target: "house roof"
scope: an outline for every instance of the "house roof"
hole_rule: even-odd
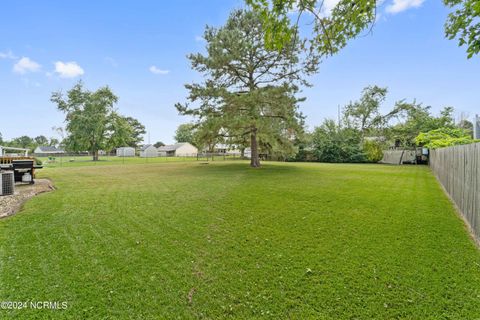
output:
[[[161,146],[158,150],[162,152],[174,151],[178,149],[179,148],[184,145],[188,144],[190,143],[177,143],[177,144]]]
[[[38,146],[37,148],[42,152],[46,152],[44,153],[51,152],[64,152],[64,150],[56,148],[55,146]]]
[[[143,151],[144,151],[149,148],[152,147],[156,148],[154,146],[150,144],[145,144],[147,145],[142,146],[140,150]]]

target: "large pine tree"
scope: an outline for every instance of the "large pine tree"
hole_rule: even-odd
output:
[[[301,99],[296,98],[299,85],[308,85],[304,77],[316,71],[317,59],[313,52],[305,54],[305,42],[295,39],[280,50],[268,50],[265,46],[265,36],[261,18],[256,13],[243,10],[233,11],[224,27],[218,28],[207,27],[204,36],[207,43],[207,54],[193,54],[189,56],[193,68],[204,75],[204,82],[185,85],[190,93],[188,99],[194,104],[176,104],[180,114],[196,116],[199,123],[215,123],[217,128],[222,128],[214,134],[235,140],[248,135],[250,142],[252,167],[260,167],[259,147],[276,152],[289,153],[293,151],[292,141],[302,129],[302,117],[298,110],[298,103]]]

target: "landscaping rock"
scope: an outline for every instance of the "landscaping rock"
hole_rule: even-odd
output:
[[[35,179],[35,184],[31,185],[29,184],[17,184],[15,187],[15,194],[7,196],[0,196],[0,219],[14,214],[19,211],[24,203],[29,199],[36,195],[44,192],[48,192],[54,190],[53,185],[50,180],[46,179]]]

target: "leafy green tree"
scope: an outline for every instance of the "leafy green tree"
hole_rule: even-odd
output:
[[[396,103],[396,108],[400,122],[389,130],[389,135],[391,139],[399,141],[401,146],[410,147],[415,146],[415,138],[422,132],[426,132],[444,127],[449,128],[454,128],[455,126],[452,107],[446,107],[441,111],[439,116],[435,116],[431,114],[431,107],[429,106],[424,107],[423,105],[415,102],[410,103],[403,101],[401,101]]]
[[[326,1],[322,0],[244,0],[252,9],[259,13],[265,26],[266,45],[270,48],[282,48],[298,35],[290,26],[293,24],[297,25],[301,19],[302,15],[307,14],[314,17],[309,39],[311,44],[310,48],[317,50],[323,56],[333,55],[346,46],[349,40],[355,38],[365,31],[372,29],[376,19],[376,13],[383,2],[378,0],[340,0],[328,15],[325,11]],[[476,0],[443,0],[446,6],[455,9],[449,16],[445,24],[445,34],[448,39],[458,38],[460,47],[466,44],[468,59],[480,51],[480,2]],[[291,13],[296,12],[296,17]]]
[[[206,150],[209,152],[213,152],[214,148],[217,143],[225,143],[225,136],[228,136],[228,133],[224,130],[222,130],[221,125],[218,118],[214,117],[207,117],[202,121],[195,126],[195,130],[193,136],[194,143],[198,148],[202,150]]]
[[[315,71],[318,59],[313,53],[301,58],[304,46],[304,41],[292,41],[281,50],[267,50],[265,44],[265,35],[261,18],[257,13],[241,10],[232,12],[225,26],[218,29],[207,27],[204,36],[207,43],[207,56],[200,53],[189,55],[193,68],[204,75],[206,80],[202,83],[196,83],[185,86],[190,91],[189,100],[198,103],[198,107],[193,108],[186,104],[177,104],[176,107],[181,114],[195,116],[200,124],[205,122],[216,123],[229,138],[249,136],[251,152],[251,167],[260,167],[259,148],[275,148],[275,151],[291,152],[295,134],[302,129],[302,117],[298,110],[297,104],[300,100],[295,97],[299,84],[307,84],[303,77]]]
[[[120,115],[113,111],[108,118],[108,122],[106,126],[107,131],[107,137],[105,147],[107,150],[111,150],[115,148],[127,145],[135,147],[137,142],[136,139],[139,139],[135,135],[134,129],[131,124],[127,118]]]
[[[68,150],[77,151],[84,151],[88,150],[92,153],[94,162],[98,160],[98,151],[110,148],[115,144],[122,144],[132,138],[132,133],[131,128],[128,128],[128,121],[116,113],[114,106],[118,100],[117,96],[112,92],[108,86],[99,89],[93,92],[86,90],[80,81],[64,95],[61,91],[52,93],[51,101],[57,105],[58,110],[64,112],[66,116],[65,120],[66,124],[65,130],[67,135],[65,139],[65,144]]]
[[[359,131],[355,129],[346,127],[340,127],[334,120],[326,119],[320,126],[315,128],[313,134],[313,147],[317,157],[317,160],[321,162],[334,162],[338,163],[351,162],[364,162],[365,160],[361,145],[361,135]]]
[[[344,120],[347,126],[357,129],[361,133],[362,138],[369,135],[376,135],[383,134],[382,130],[386,126],[388,122],[398,111],[394,110],[384,116],[380,112],[380,108],[383,102],[386,100],[387,88],[383,88],[376,86],[369,86],[363,89],[361,98],[357,101],[348,104],[343,111]]]
[[[156,148],[158,148],[162,146],[166,146],[165,145],[163,142],[159,141],[155,143],[154,146]]]
[[[469,132],[463,129],[457,128],[449,128],[443,127],[438,129],[432,130],[424,133],[420,133],[415,139],[415,141],[418,145],[433,149],[463,144],[468,144],[476,142],[471,136]]]
[[[374,140],[364,140],[363,145],[363,151],[365,155],[366,160],[369,162],[373,162],[375,163],[380,161],[383,157],[383,145],[380,143]]]
[[[58,139],[51,137],[53,138],[50,138],[48,145],[51,146],[57,146],[61,143],[60,142]]]
[[[467,46],[467,57],[470,58],[480,52],[480,1],[476,0],[444,0],[445,6],[456,9],[448,15],[448,18],[445,24],[445,31],[447,38],[452,39],[458,38],[459,46]]]
[[[191,123],[187,123],[185,124],[180,124],[175,132],[175,134],[174,138],[177,143],[180,143],[187,142],[193,145],[196,145],[195,140],[195,125]]]
[[[46,136],[41,135],[34,138],[34,140],[35,144],[41,146],[47,146],[49,143],[48,138],[44,137]]]
[[[0,145],[4,143],[2,134],[1,133],[0,131]]]
[[[298,151],[294,157],[287,159],[290,161],[297,161],[301,162],[308,161],[316,161],[316,154],[314,150],[313,139],[313,134],[309,132],[304,132],[303,136],[298,136],[296,139],[295,144],[298,148]]]
[[[127,145],[131,147],[137,148],[142,141],[143,141],[143,137],[146,133],[146,129],[144,125],[138,120],[132,117],[126,117],[125,119],[128,124],[131,128],[132,130],[129,142],[127,142]]]
[[[255,11],[259,13],[265,26],[265,33],[266,45],[270,48],[281,49],[293,39],[297,36],[297,32],[291,28],[292,22],[290,18],[292,12],[297,12],[294,24],[298,24],[303,14],[307,13],[313,16],[314,20],[312,25],[310,41],[311,47],[323,56],[333,55],[346,46],[348,41],[356,37],[364,30],[372,26],[376,18],[376,13],[377,1],[373,0],[340,0],[333,9],[330,15],[325,15],[324,0],[246,0],[246,3],[250,5]]]
[[[464,129],[473,139],[473,133],[474,129],[473,124],[472,122],[466,119],[462,119],[458,124],[457,127],[461,129]]]
[[[12,139],[9,144],[10,146],[15,147],[23,148],[32,149],[35,147],[35,142],[32,138],[25,135],[23,136],[22,136]]]

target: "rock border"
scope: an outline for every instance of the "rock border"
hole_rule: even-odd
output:
[[[20,184],[15,184],[15,194],[6,196],[0,196],[0,219],[6,218],[10,216],[14,215],[19,212],[22,208],[25,202],[37,195],[42,193],[54,191],[55,188],[52,182],[48,179],[35,179],[35,183],[30,185]]]

